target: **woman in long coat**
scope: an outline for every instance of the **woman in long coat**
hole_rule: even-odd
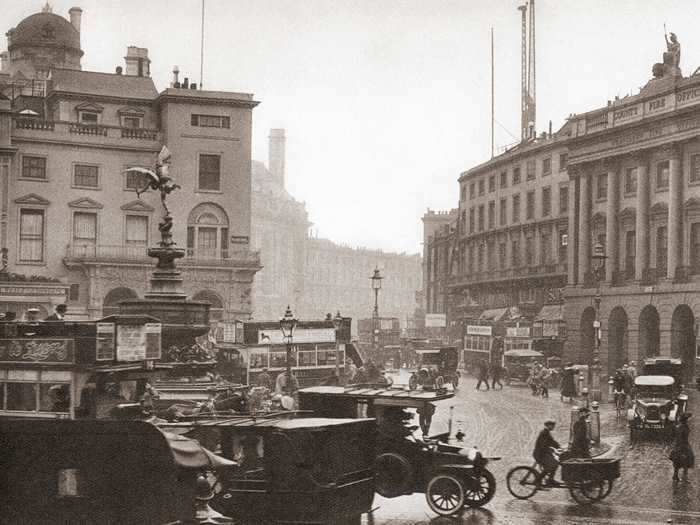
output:
[[[560,394],[562,401],[565,396],[570,400],[574,397],[576,393],[575,382],[575,375],[576,371],[573,367],[573,363],[568,363],[564,369],[562,373],[561,386]]]
[[[683,479],[687,481],[687,468],[694,468],[694,454],[689,442],[689,434],[690,430],[687,421],[691,417],[691,413],[685,413],[680,416],[679,421],[676,427],[673,446],[669,457],[673,463],[674,468],[673,481],[679,481],[679,470],[683,469]]]

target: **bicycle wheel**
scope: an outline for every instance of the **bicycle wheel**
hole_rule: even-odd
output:
[[[602,499],[607,495],[606,490],[613,487],[606,486],[605,480],[596,479],[592,479],[570,485],[569,489],[571,495],[576,502],[580,504],[588,504],[596,502]]]
[[[534,468],[527,466],[519,466],[510,470],[507,475],[507,486],[509,491],[515,498],[522,499],[528,499],[534,495],[539,489],[539,474]]]

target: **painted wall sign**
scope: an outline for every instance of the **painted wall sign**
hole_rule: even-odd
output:
[[[492,326],[474,325],[467,325],[467,335],[475,335],[492,336]]]
[[[28,363],[59,364],[74,363],[74,353],[73,340],[69,339],[14,339],[8,340],[0,341],[0,362],[7,363]]]
[[[334,328],[325,328],[313,329],[297,328],[293,334],[293,343],[306,343],[335,342],[335,332]],[[258,332],[258,344],[285,344],[286,342],[283,336],[281,329],[260,329]]]

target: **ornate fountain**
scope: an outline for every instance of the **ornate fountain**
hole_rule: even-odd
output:
[[[173,220],[166,202],[168,195],[180,186],[174,183],[169,175],[170,153],[164,145],[158,157],[155,169],[136,167],[128,169],[146,177],[147,183],[142,189],[137,191],[137,196],[150,189],[160,192],[163,213],[159,228],[161,239],[157,246],[148,249],[148,255],[158,260],[150,279],[150,290],[145,293],[143,299],[130,299],[119,302],[120,314],[148,315],[159,319],[162,324],[161,340],[164,360],[181,360],[177,357],[189,355],[189,349],[196,347],[196,337],[206,334],[209,329],[209,312],[210,304],[206,302],[188,300],[187,295],[182,288],[183,278],[175,263],[185,255],[185,250],[175,247],[176,243],[172,239]]]

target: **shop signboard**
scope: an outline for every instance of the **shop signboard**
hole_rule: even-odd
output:
[[[467,325],[467,335],[473,335],[492,336],[492,327],[487,325]]]
[[[442,328],[446,327],[446,314],[442,313],[443,314],[437,313],[432,313],[430,314],[426,314],[425,319],[425,324],[426,328],[435,328],[442,327]]]

